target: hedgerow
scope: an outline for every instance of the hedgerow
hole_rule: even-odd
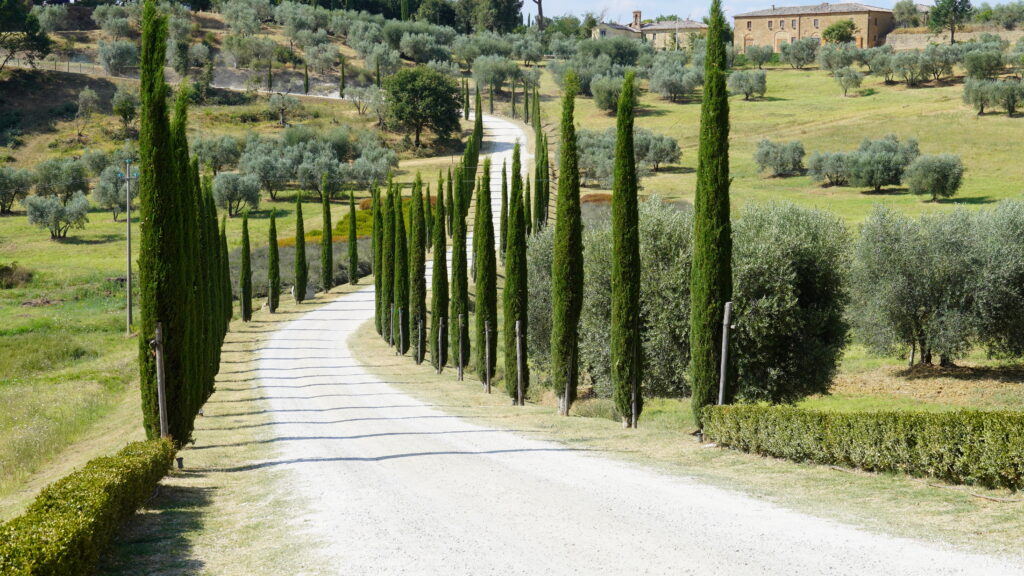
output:
[[[46,575],[79,575],[92,573],[101,554],[114,537],[121,523],[145,502],[170,466],[174,453],[173,445],[169,439],[156,439],[151,441],[131,443],[115,455],[93,459],[82,468],[46,487],[22,515],[0,526],[0,573],[9,576]]]
[[[940,413],[902,412],[898,411],[845,413],[805,410],[792,407],[746,406],[712,406],[704,409],[704,434],[719,445],[758,454],[797,461],[853,467],[876,472],[899,472],[917,476],[930,476],[953,483],[1008,488],[1014,490],[1024,489],[1024,413],[1005,411],[960,411]]]

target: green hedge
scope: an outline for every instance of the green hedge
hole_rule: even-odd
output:
[[[116,534],[122,522],[144,503],[169,468],[174,455],[173,444],[165,439],[131,443],[115,455],[93,459],[82,468],[46,487],[22,515],[0,526],[0,575],[80,575],[93,573],[100,555]]]
[[[746,406],[711,406],[704,411],[705,435],[720,445],[744,451],[802,462],[839,465],[879,472],[900,472],[916,476],[930,476],[954,483],[1018,489],[1024,488],[1024,413],[1003,411],[961,411],[941,413],[900,412],[896,411],[843,413],[804,410],[790,407]]]

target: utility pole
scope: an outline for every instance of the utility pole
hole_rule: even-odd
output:
[[[722,339],[721,361],[720,372],[720,383],[718,399],[718,405],[723,405],[725,398],[725,389],[727,377],[728,357],[729,334],[731,326],[731,319],[732,301],[727,301],[724,306],[724,312],[722,330],[723,330]]]

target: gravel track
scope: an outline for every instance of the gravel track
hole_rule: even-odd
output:
[[[351,353],[346,341],[374,312],[372,285],[311,311],[277,331],[261,351],[259,376],[273,414],[277,458],[247,467],[289,469],[291,485],[308,505],[287,521],[319,556],[332,559],[315,574],[698,574],[702,575],[799,574],[987,575],[1024,574],[1024,567],[1000,559],[957,551],[932,544],[880,535],[792,511],[739,494],[554,443],[525,438],[513,432],[474,425],[406,395],[371,375]],[[501,157],[510,156],[513,139],[526,140],[514,123],[485,116],[486,152],[494,152],[492,185],[500,199]]]

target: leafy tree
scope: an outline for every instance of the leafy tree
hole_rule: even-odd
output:
[[[852,154],[840,152],[834,153],[825,153],[815,152],[810,158],[808,164],[808,173],[814,181],[822,182],[824,186],[839,186],[846,185],[850,178]]]
[[[234,173],[221,173],[215,177],[213,187],[215,201],[218,206],[227,210],[230,217],[234,217],[243,211],[243,205],[253,209],[259,208],[259,183],[253,176]]]
[[[93,114],[97,112],[99,108],[99,99],[95,92],[90,87],[85,87],[79,92],[78,101],[78,107],[75,118],[77,137],[81,139],[85,130],[92,118]]]
[[[517,64],[505,56],[497,55],[481,55],[474,60],[472,66],[473,79],[477,87],[485,87],[492,91],[501,92],[505,82],[516,77],[519,71]]]
[[[822,33],[822,38],[825,42],[835,44],[844,44],[854,42],[854,35],[858,30],[853,20],[838,20],[829,25]]]
[[[996,77],[1004,68],[1004,61],[1002,52],[995,50],[974,50],[964,55],[963,64],[969,78],[980,79],[991,79]]]
[[[613,112],[617,110],[619,97],[622,92],[623,81],[622,77],[598,75],[591,80],[590,87],[591,92],[593,95],[595,104],[598,108],[609,112]],[[638,105],[638,99],[634,97],[634,106]],[[634,85],[634,94],[635,96],[636,90]]]
[[[46,57],[52,49],[52,42],[41,26],[37,17],[31,13],[31,4],[14,0],[6,0],[0,4],[0,72],[4,68],[11,58],[16,55],[33,61]]]
[[[279,251],[276,227],[276,209],[271,211],[270,221],[268,235],[268,307],[271,314],[275,313],[279,305],[280,299],[280,287],[281,289],[280,276]]]
[[[922,73],[921,58],[919,53],[911,51],[906,51],[893,54],[891,60],[891,68],[894,75],[901,77],[907,86],[910,87],[917,85],[924,77]]]
[[[385,84],[389,99],[392,114],[397,121],[414,132],[414,144],[419,148],[423,129],[430,129],[440,138],[446,138],[450,134],[458,130],[462,103],[459,89],[451,78],[428,67],[405,68],[389,77]]]
[[[124,177],[120,170],[121,166],[111,164],[103,169],[93,192],[93,197],[97,204],[111,211],[114,222],[122,211],[127,211],[125,182]],[[138,187],[134,187],[131,191],[132,200],[138,196]]]
[[[69,158],[51,158],[39,163],[36,167],[35,174],[36,195],[41,196],[57,196],[62,203],[68,203],[75,194],[80,192],[85,193],[88,189],[88,178],[85,165],[82,161]]]
[[[114,95],[112,102],[112,107],[114,114],[122,121],[123,132],[126,137],[129,134],[133,123],[137,115],[139,102],[137,93],[126,85],[120,85]]]
[[[27,196],[33,185],[33,175],[30,171],[23,169],[17,169],[5,166],[0,166],[0,214],[11,214],[14,202],[24,200]]]
[[[857,58],[858,52],[855,46],[851,43],[826,43],[818,49],[816,58],[820,68],[834,75],[837,70],[851,66]]]
[[[955,32],[963,27],[970,17],[973,10],[970,0],[937,0],[929,12],[928,27],[933,32],[941,32],[949,29],[951,45],[955,43]]]
[[[803,161],[805,153],[802,143],[798,141],[794,141],[786,143],[777,143],[763,138],[758,144],[754,156],[754,160],[758,167],[760,173],[767,169],[771,171],[772,176],[782,176],[798,174],[804,170]]]
[[[50,233],[52,239],[58,239],[65,238],[71,228],[83,229],[85,224],[88,220],[88,201],[82,192],[76,192],[65,202],[54,196],[37,196],[27,197],[22,201],[27,213],[29,223],[47,229]]]
[[[448,345],[447,328],[444,324],[449,315],[449,300],[447,266],[445,222],[445,203],[440,193],[434,208],[434,224],[432,232],[432,250],[433,256],[431,302],[430,345],[432,364],[439,373],[447,362]],[[443,187],[439,180],[439,190]]]
[[[1019,329],[1024,323],[1024,247],[1020,241],[1024,228],[1024,204],[1019,201],[1005,201],[997,204],[993,209],[977,213],[975,217],[973,251],[977,260],[983,264],[974,274],[971,292],[974,301],[973,322],[979,343],[985,345],[991,355],[999,357],[1024,357],[1024,331]]]
[[[98,44],[98,60],[108,74],[115,76],[122,76],[134,70],[139,65],[139,50],[133,42],[125,40],[116,40],[110,43],[101,40]]]
[[[300,303],[305,300],[308,283],[308,264],[306,254],[304,223],[302,212],[302,198],[300,193],[296,197],[295,267],[294,272],[293,295],[296,302]]]
[[[522,336],[522,354],[527,355],[526,345],[528,334],[528,294],[524,200],[522,194],[522,186],[519,143],[515,142],[513,149],[511,181],[505,263],[506,279],[503,295],[504,333],[504,375],[506,391],[516,405],[524,405],[526,392],[529,386],[529,374],[528,365],[524,361],[522,372],[518,363],[517,348],[517,334]],[[523,396],[519,397],[518,388],[521,379]]]
[[[731,92],[740,93],[744,95],[744,100],[749,100],[753,97],[763,97],[766,91],[766,73],[762,70],[739,70],[731,73],[728,78],[728,87]]]
[[[285,156],[285,152],[277,141],[255,137],[250,137],[246,144],[245,149],[237,161],[240,171],[256,178],[259,182],[262,189],[266,191],[272,200],[276,200],[279,189],[290,179],[291,173],[290,167]]]
[[[773,56],[774,52],[771,46],[755,46],[757,45],[747,47],[744,53],[749,61],[753,64],[757,66],[758,69],[762,69],[763,65],[769,62]]]
[[[680,62],[669,60],[660,60],[656,59],[650,73],[650,90],[658,93],[661,97],[666,98],[673,102],[677,102],[682,98],[693,93],[703,82],[703,75],[701,70],[694,68],[687,68]]]
[[[996,83],[994,91],[996,97],[1001,106],[1006,110],[1009,116],[1015,116],[1018,107],[1024,100],[1024,86],[1019,79],[1010,78]]]
[[[732,238],[729,211],[729,189],[730,181],[728,155],[729,113],[725,81],[726,62],[725,41],[726,25],[719,0],[712,0],[705,63],[705,85],[701,113],[697,185],[694,207],[694,253],[691,280],[691,383],[693,394],[692,399],[695,422],[701,427],[704,407],[714,403],[720,365],[721,318],[725,302],[732,299],[732,272],[731,268]],[[726,401],[730,401],[736,392],[730,384],[726,391]]]
[[[331,223],[331,208],[329,200],[330,196],[328,189],[330,185],[328,178],[328,174],[324,173],[323,178],[321,199],[322,217],[322,226],[320,260],[321,266],[321,285],[324,292],[329,292],[334,285],[333,270],[334,272],[333,257],[333,227]]]
[[[920,17],[916,6],[913,0],[899,0],[893,7],[893,16],[898,28],[916,27],[920,25]]]
[[[937,45],[931,44],[921,54],[920,60],[922,76],[930,76],[937,82],[944,76],[952,75],[954,66],[960,62],[962,53],[955,47],[944,45]]]
[[[288,126],[287,119],[288,115],[297,113],[303,109],[301,102],[296,98],[285,94],[275,93],[268,99],[268,107],[271,113],[278,117],[280,126]]]
[[[447,61],[451,58],[448,48],[439,44],[433,35],[426,33],[411,33],[403,35],[400,45],[400,53],[413,62],[424,64],[433,61]]]
[[[483,29],[499,33],[507,34],[521,24],[521,12],[524,0],[483,0],[476,5],[474,16],[474,21],[477,29]]]
[[[250,322],[252,313],[252,287],[250,241],[248,227],[248,211],[243,214],[242,227],[240,285],[239,287],[240,299],[240,317],[243,322]]]
[[[819,41],[815,38],[808,37],[799,39],[792,43],[784,43],[781,45],[780,52],[781,59],[795,69],[801,69],[815,61],[819,45]]]
[[[348,251],[349,261],[348,270],[349,284],[356,285],[359,279],[358,261],[358,246],[356,214],[355,208],[354,195],[349,193],[349,219],[348,242]]]
[[[552,303],[551,326],[551,386],[560,399],[559,414],[566,416],[575,400],[579,376],[579,328],[584,282],[582,228],[579,173],[577,164],[574,110],[576,82],[570,77],[564,84],[567,88],[563,95],[561,127],[561,148],[559,170],[558,194],[556,200],[556,217],[551,267],[551,299]],[[632,78],[628,78],[628,91],[633,91]]]
[[[932,202],[940,198],[949,198],[956,194],[961,185],[964,171],[964,167],[959,156],[950,154],[941,154],[937,155],[921,155],[914,159],[906,169],[903,177],[911,193],[931,195]]]
[[[497,355],[497,268],[495,250],[495,241],[490,191],[491,158],[487,156],[484,160],[480,182],[477,188],[476,204],[477,208],[474,226],[476,300],[474,317],[476,339],[478,343],[474,360],[481,382],[489,383],[488,377],[494,377]]]
[[[879,47],[874,47],[863,51],[863,59],[871,74],[883,78],[885,83],[891,83],[894,72],[893,67],[893,51],[891,46],[883,46]]]
[[[977,110],[979,115],[984,114],[986,107],[994,107],[998,101],[998,87],[996,81],[971,78],[969,78],[965,81],[963,95],[963,101]]]
[[[884,186],[900,184],[905,169],[919,154],[918,142],[914,138],[901,143],[895,135],[888,135],[878,140],[864,140],[856,152],[849,157],[850,181],[857,186],[869,186],[877,192]]]
[[[234,166],[239,162],[241,154],[239,143],[236,139],[228,135],[224,135],[218,138],[201,139],[193,141],[192,148],[201,165],[208,167],[216,175],[224,169]]]
[[[58,5],[42,6],[36,5],[31,8],[31,13],[35,15],[42,30],[47,33],[51,33],[65,29],[68,23],[68,13],[66,5]]]
[[[223,4],[220,11],[230,29],[232,34],[237,34],[246,36],[255,34],[259,32],[261,24],[260,17],[253,2],[242,0],[230,0]]]
[[[843,90],[843,96],[846,97],[850,89],[859,89],[863,80],[863,74],[857,70],[850,67],[846,67],[835,71],[833,77]]]

